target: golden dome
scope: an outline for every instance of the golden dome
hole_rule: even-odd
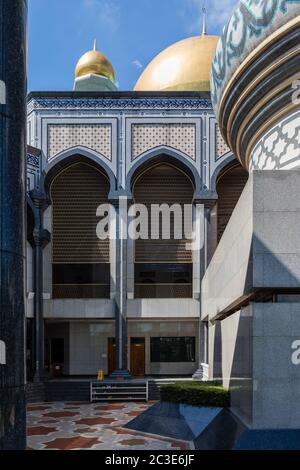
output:
[[[96,50],[96,41],[95,41],[93,50],[86,52],[79,60],[76,67],[75,72],[76,79],[85,75],[93,74],[98,75],[105,77],[109,79],[113,82],[115,82],[115,75],[114,70],[111,64],[107,58],[100,52]]]
[[[210,91],[210,71],[218,40],[218,36],[212,36],[203,34],[200,36],[192,37],[178,42],[170,46],[153,59],[142,74],[135,86],[134,91]]]

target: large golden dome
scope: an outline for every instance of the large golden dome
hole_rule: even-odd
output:
[[[76,67],[75,72],[75,77],[78,78],[87,75],[92,74],[99,75],[105,77],[109,79],[113,82],[115,82],[115,74],[112,65],[108,59],[100,52],[96,50],[96,43],[95,41],[93,50],[86,52],[79,60]]]
[[[213,36],[202,34],[201,36],[191,37],[173,44],[158,55],[152,61],[146,68],[137,82],[134,89],[136,91],[210,91],[210,71],[218,40],[218,36]]]

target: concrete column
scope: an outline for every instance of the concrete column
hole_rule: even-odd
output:
[[[217,201],[211,200],[211,207],[206,208],[206,217],[207,236],[206,234],[207,241],[207,245],[206,266],[208,266],[213,256],[218,244],[218,235],[217,212]]]
[[[44,302],[43,295],[43,250],[50,241],[50,233],[44,229],[43,222],[43,213],[50,203],[45,194],[37,190],[33,190],[30,195],[34,205],[35,224],[33,233],[34,247],[34,321],[35,343],[35,368],[34,381],[37,382],[44,380],[47,375],[44,368],[44,327],[43,306]]]
[[[114,300],[116,299],[117,291],[117,233],[117,210],[115,209],[115,211],[111,211],[110,218],[110,230],[112,235],[110,241],[110,281],[111,279],[110,288],[110,298]],[[115,207],[116,205],[116,201],[109,201]]]
[[[26,36],[27,4],[26,0],[1,0],[0,5],[0,163],[0,268],[0,422],[0,449],[11,450],[16,449],[20,450],[26,448],[25,368],[25,348],[24,344],[25,310],[25,191],[26,119]]]
[[[127,244],[127,299],[134,299],[135,277],[134,275],[135,271],[134,272],[135,264],[135,240],[132,239],[132,237],[128,237]],[[133,217],[128,216],[128,226],[134,219],[134,217]]]
[[[127,274],[127,235],[128,225],[127,218],[128,204],[127,197],[120,196],[116,205],[116,294],[115,298],[116,316],[115,324],[116,340],[116,365],[117,369],[112,373],[112,377],[119,377],[128,378],[129,376],[128,370],[127,345],[127,288],[126,282]]]
[[[202,257],[204,238],[204,232],[203,234],[204,226],[204,206],[201,204],[195,204],[193,208],[193,230],[195,238],[193,244],[193,298],[199,300],[200,298],[201,273]]]
[[[196,202],[196,212],[199,223],[199,240],[200,244],[199,249],[199,271],[200,285],[212,255],[212,246],[214,246],[217,234],[212,231],[217,228],[214,222],[216,218],[212,218],[212,211],[215,206],[215,199],[204,199]],[[208,347],[208,337],[205,323],[201,319],[202,314],[201,309],[201,301],[200,304],[199,327],[199,368],[192,377],[198,380],[208,380],[208,371],[206,365],[208,361],[207,353]],[[201,287],[200,289],[200,297],[201,295]]]

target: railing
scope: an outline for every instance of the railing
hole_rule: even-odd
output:
[[[193,294],[193,288],[192,283],[188,284],[181,283],[173,284],[175,283],[170,284],[165,283],[161,284],[135,284],[135,298],[192,298]]]
[[[135,381],[133,380],[129,382],[124,381],[116,382],[94,381],[90,383],[90,402],[109,402],[116,401],[114,402],[135,401],[149,401],[149,396],[148,381]]]
[[[95,299],[99,298],[110,299],[110,284],[53,284],[53,299]]]

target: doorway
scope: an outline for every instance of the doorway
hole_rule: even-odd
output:
[[[137,377],[145,377],[145,338],[131,338],[130,351],[130,366],[131,370],[130,371],[132,376]]]
[[[108,338],[108,375],[110,375],[116,368],[116,343],[115,338]]]
[[[64,358],[65,345],[64,338],[52,338],[50,342],[50,371],[51,375],[55,377],[58,376],[62,376],[64,373],[64,368],[65,356]]]

